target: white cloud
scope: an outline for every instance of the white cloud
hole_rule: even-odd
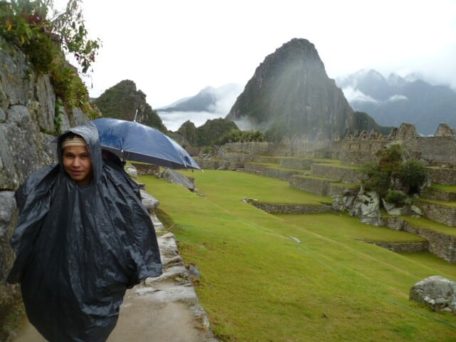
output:
[[[347,87],[342,89],[343,92],[348,102],[370,102],[377,103],[378,101],[371,97],[365,94],[358,89],[354,89],[353,87]]]
[[[207,112],[175,112],[158,112],[159,115],[167,129],[173,131],[177,131],[183,123],[189,120],[194,123],[196,127],[202,126],[207,120],[211,120],[219,118],[225,116],[217,113]]]
[[[195,93],[207,86],[232,82],[245,84],[265,57],[286,42],[295,37],[309,39],[316,47],[330,77],[334,78],[351,73],[363,68],[375,69],[385,74],[405,69],[409,72],[416,72],[456,86],[456,0],[374,0],[370,1],[354,0],[337,1],[333,0],[169,0],[165,1],[123,0],[85,0],[83,4],[87,27],[92,37],[99,37],[104,43],[94,66],[92,96],[96,96],[123,79],[132,79],[147,95],[147,99],[153,108],[159,108],[176,100]],[[59,3],[65,0],[55,0]]]
[[[398,95],[394,95],[390,97],[389,97],[387,101],[390,102],[405,101],[403,100],[407,101],[408,99],[407,97],[403,95],[400,95],[396,94]]]

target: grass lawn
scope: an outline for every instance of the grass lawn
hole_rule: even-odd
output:
[[[195,263],[203,276],[196,292],[208,314],[214,331],[219,339],[230,341],[456,341],[456,315],[445,313],[434,313],[423,307],[408,300],[409,289],[415,282],[436,273],[456,280],[456,267],[426,254],[400,255],[359,240],[416,241],[417,237],[400,232],[367,226],[348,216],[329,214],[287,217],[271,215],[243,202],[243,198],[255,198],[261,201],[317,204],[328,199],[301,192],[288,186],[286,182],[270,178],[230,171],[187,172],[195,179],[199,193],[190,192],[179,185],[170,184],[152,177],[141,177],[148,191],[160,200],[160,208],[174,220],[172,231],[176,234],[184,261]]]
[[[413,227],[420,228],[424,228],[443,233],[449,235],[456,235],[456,227],[452,227],[421,217],[422,218],[407,217],[403,217],[403,219],[410,223]]]
[[[424,198],[420,199],[421,202],[425,202],[432,203],[446,207],[456,208],[456,202],[452,202],[444,201],[434,200]]]
[[[432,188],[440,191],[447,192],[456,192],[456,185],[452,185],[438,184],[434,184],[430,187]]]

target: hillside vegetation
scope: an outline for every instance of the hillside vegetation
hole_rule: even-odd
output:
[[[153,110],[151,106],[146,101],[146,95],[141,90],[137,90],[136,84],[130,80],[123,80],[105,91],[101,96],[93,100],[93,102],[99,109],[102,113],[104,117],[108,117],[132,121],[134,119],[144,124],[158,129],[163,132],[166,132],[167,130],[157,112]]]
[[[254,198],[262,201],[317,204],[327,199],[290,188],[286,182],[269,178],[229,171],[205,171],[187,173],[196,179],[198,193],[192,193],[180,186],[167,183],[152,177],[141,178],[149,191],[160,200],[160,208],[168,217],[168,224],[177,237],[184,260],[197,266],[202,275],[197,291],[203,306],[208,312],[214,331],[218,338],[227,341],[455,341],[456,317],[450,314],[432,312],[408,299],[409,288],[416,282],[430,275],[438,274],[452,279],[456,278],[456,267],[426,253],[400,255],[364,241],[418,241],[418,236],[361,224],[356,218],[338,214],[275,216],[266,213],[244,202],[243,198]]]

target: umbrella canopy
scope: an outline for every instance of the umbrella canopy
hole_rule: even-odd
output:
[[[181,168],[200,169],[199,165],[192,159],[188,152],[172,139],[158,130],[134,121],[127,121],[118,119],[106,118],[101,118],[92,121],[98,129],[101,147],[114,153],[124,160],[136,161],[174,168]]]

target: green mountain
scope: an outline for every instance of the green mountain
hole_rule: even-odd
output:
[[[106,90],[99,98],[93,100],[93,102],[99,109],[102,113],[104,117],[109,117],[127,120],[133,120],[137,110],[136,120],[144,124],[158,129],[163,132],[167,132],[166,128],[163,124],[161,119],[158,115],[146,101],[146,96],[141,90],[137,90],[136,85],[132,80],[124,80]]]

